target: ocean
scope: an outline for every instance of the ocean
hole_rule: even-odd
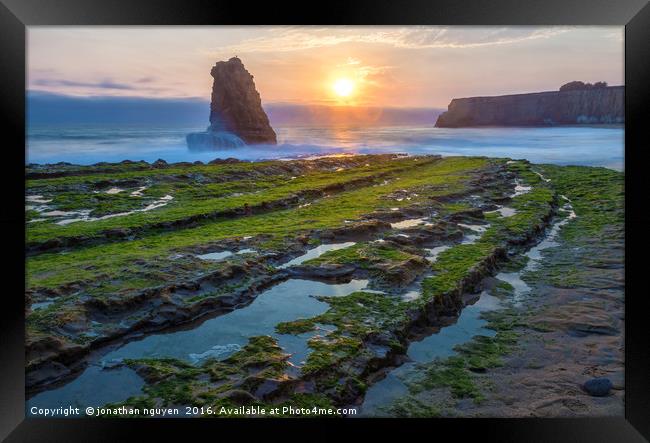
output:
[[[189,133],[205,130],[205,126],[158,127],[149,125],[117,126],[85,125],[67,126],[29,126],[27,133],[27,163],[47,163],[66,162],[85,165],[100,162],[118,162],[124,160],[144,160],[150,162],[160,159],[170,162],[191,161],[207,161],[232,157],[244,160],[285,159],[347,153],[385,153],[428,154],[500,157],[528,160],[535,163],[544,163],[599,166],[620,170],[624,169],[624,127],[593,126],[526,128],[437,128],[429,126],[345,127],[274,127],[278,136],[278,145],[262,145],[210,150],[189,150],[184,137]]]

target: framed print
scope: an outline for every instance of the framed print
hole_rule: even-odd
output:
[[[5,299],[2,435],[8,441],[118,441],[201,431],[247,440],[252,431],[271,437],[289,431],[327,441],[343,435],[364,439],[369,429],[395,435],[441,429],[499,441],[643,441],[648,438],[648,353],[642,307],[647,218],[642,213],[647,181],[642,113],[647,106],[649,8],[643,1],[607,2],[429,2],[324,4],[318,14],[278,5],[251,6],[226,2],[77,2],[3,1],[3,96],[7,160],[5,225],[8,290]]]

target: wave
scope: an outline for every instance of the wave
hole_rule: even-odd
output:
[[[29,128],[27,139],[27,155],[31,163],[55,163],[61,161],[82,164],[91,164],[103,161],[141,160],[154,161],[161,158],[169,162],[188,161],[209,161],[214,159],[231,157],[252,161],[283,158],[300,158],[323,155],[346,154],[404,153],[414,155],[432,154],[522,158],[533,162],[601,166],[622,169],[624,156],[624,131],[622,127],[483,128],[447,129],[427,126],[357,127],[276,127],[279,145],[237,146],[235,142],[218,149],[188,149],[186,135],[205,129],[193,127],[87,127]]]

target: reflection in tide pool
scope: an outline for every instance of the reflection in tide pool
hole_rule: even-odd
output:
[[[531,289],[529,285],[521,279],[521,275],[523,271],[517,272],[504,272],[498,273],[495,277],[499,280],[506,282],[512,286],[513,290],[513,294],[512,298],[515,306],[519,305],[523,297],[529,293]]]
[[[275,335],[275,327],[278,323],[315,316],[326,311],[328,307],[327,303],[319,301],[314,296],[343,296],[366,287],[368,280],[353,280],[349,283],[333,284],[297,279],[290,279],[271,288],[258,295],[251,304],[220,316],[209,319],[193,329],[164,334],[151,335],[142,340],[129,343],[105,356],[104,360],[147,357],[172,357],[189,360],[189,353],[198,355],[212,349],[217,345],[223,346],[234,345],[245,346],[249,337],[257,335]],[[223,352],[218,356],[224,358],[233,352]],[[234,346],[229,349],[233,351],[238,348]]]
[[[99,364],[88,367],[80,376],[63,386],[34,396],[27,404],[39,407],[46,404],[74,404],[94,406],[108,402],[122,401],[140,392],[142,380],[129,368],[108,369],[126,358],[154,358],[171,357],[197,364],[205,358],[225,358],[245,345],[250,337],[260,335],[270,335],[276,337],[285,351],[292,354],[290,361],[298,365],[308,356],[307,340],[314,332],[297,336],[276,334],[275,327],[278,323],[316,316],[326,311],[329,305],[312,296],[343,296],[365,288],[368,280],[353,280],[347,283],[335,284],[296,279],[290,279],[270,288],[256,297],[251,304],[233,311],[207,320],[192,329],[152,334],[141,340],[130,342],[106,354]],[[108,367],[102,370],[100,366]]]
[[[430,362],[437,358],[444,358],[454,355],[454,346],[468,342],[476,335],[495,336],[495,331],[486,328],[487,321],[481,318],[481,312],[496,310],[501,307],[500,301],[483,290],[477,303],[462,310],[456,323],[450,326],[443,327],[440,331],[429,336],[418,342],[410,343],[407,354],[411,361],[388,372],[385,378],[370,386],[365,396],[360,416],[388,416],[385,410],[395,401],[408,395],[408,389],[403,380],[418,363]],[[543,258],[541,252],[546,249],[560,245],[555,241],[562,227],[576,216],[570,201],[566,196],[561,197],[566,201],[561,210],[564,214],[554,222],[540,243],[533,247],[524,255],[530,259],[521,271],[515,272],[500,272],[495,277],[499,280],[509,283],[513,288],[512,303],[516,306],[520,305],[523,297],[531,292],[531,287],[520,278],[525,272],[534,269]],[[483,232],[487,226],[458,224],[477,233]],[[434,261],[444,246],[428,250],[430,260]],[[465,236],[463,244],[476,240],[475,236]]]
[[[29,416],[29,409],[34,406],[38,408],[56,408],[70,406],[84,408],[88,406],[100,406],[107,403],[121,401],[140,393],[144,382],[135,372],[129,368],[102,369],[99,365],[91,365],[79,377],[64,386],[40,393],[26,401],[26,411]]]
[[[128,343],[106,354],[100,362],[90,365],[80,376],[63,386],[37,394],[27,402],[28,414],[30,407],[97,406],[110,402],[119,402],[139,393],[144,382],[132,369],[114,365],[126,358],[147,358],[174,357],[197,364],[207,358],[225,358],[245,345],[250,337],[258,335],[270,335],[276,337],[281,347],[291,355],[290,362],[300,367],[309,354],[308,339],[318,334],[327,334],[326,330],[294,335],[276,334],[275,327],[278,323],[316,316],[328,310],[328,304],[312,296],[344,296],[367,287],[368,280],[354,280],[340,285],[291,278],[263,292],[247,306],[205,321],[192,329],[150,335],[141,340]],[[417,363],[452,356],[455,346],[466,342],[476,335],[494,336],[494,331],[486,328],[486,323],[480,313],[497,309],[500,305],[499,300],[483,291],[477,302],[464,308],[455,323],[409,346],[407,354],[411,361],[389,372],[386,377],[368,388],[360,415],[382,415],[382,410],[395,400],[407,394],[408,390],[402,379]],[[577,217],[568,198],[564,197],[566,202],[562,210],[564,216],[555,222],[542,241],[527,252],[529,261],[522,271],[515,273],[498,273],[496,277],[514,286],[514,303],[531,290],[521,278],[521,274],[535,267],[542,258],[541,250],[557,246],[556,238],[562,226]],[[330,250],[351,246],[353,242],[332,245],[322,245],[295,259],[300,263]],[[462,225],[477,234],[485,231],[488,225]],[[443,250],[442,246],[429,250],[429,258],[433,259]],[[461,243],[475,242],[478,235],[468,235]],[[416,297],[416,291],[411,291],[407,297]]]
[[[346,248],[354,245],[356,242],[343,242],[345,243],[329,244],[323,244],[316,247],[308,251],[304,254],[291,260],[283,265],[278,266],[278,269],[284,269],[292,266],[299,265],[309,260],[316,258],[329,251],[333,251]]]
[[[215,252],[198,255],[196,256],[203,260],[210,260],[217,261],[231,256],[235,254],[242,254],[255,253],[256,251],[252,249],[243,249],[236,252],[231,251],[227,251]]]
[[[544,239],[537,245],[528,251],[527,255],[531,261],[527,264],[527,269],[534,269],[542,258],[541,251],[553,247],[560,245],[556,240],[561,228],[568,222],[577,217],[577,216],[571,204],[571,202],[565,195],[560,196],[566,201],[560,211],[566,215],[562,219],[556,222],[552,227]]]
[[[360,411],[362,416],[382,416],[382,408],[388,407],[394,401],[408,394],[408,389],[402,380],[417,363],[430,362],[437,358],[445,358],[454,354],[453,348],[468,341],[476,335],[495,336],[495,331],[485,328],[487,321],[481,318],[481,313],[487,311],[494,310],[499,307],[499,300],[486,292],[482,292],[479,299],[475,304],[467,306],[462,310],[456,323],[443,328],[437,333],[431,335],[418,342],[412,342],[408,349],[407,354],[411,361],[390,371],[384,379],[370,386],[366,394]]]

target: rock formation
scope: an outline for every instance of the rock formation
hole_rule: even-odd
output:
[[[252,75],[247,71],[239,58],[234,57],[226,61],[221,61],[216,63],[211,70],[211,75],[214,79],[212,89],[210,111],[210,125],[205,133],[196,133],[187,135],[187,140],[190,147],[227,147],[240,145],[242,140],[245,144],[277,144],[276,135],[261,104],[261,98],[255,87]]]
[[[448,111],[438,117],[435,127],[507,126],[540,126],[590,124],[617,124],[624,123],[624,86],[605,87],[600,86],[575,89],[571,88],[555,91],[487,97],[477,97],[453,99],[448,107]]]

